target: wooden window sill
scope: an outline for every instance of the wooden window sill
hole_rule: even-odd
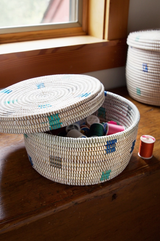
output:
[[[57,38],[41,40],[28,41],[22,42],[11,43],[1,44],[0,47],[0,55],[7,54],[15,53],[19,53],[23,52],[40,50],[57,48],[73,46],[85,44],[89,44],[106,42],[108,41],[104,40],[91,36],[87,35],[85,36],[80,36]]]
[[[22,80],[35,77],[44,75],[57,74],[79,74],[112,68],[124,66],[126,62],[126,56],[127,50],[126,39],[114,40],[109,41],[90,36],[68,37],[62,38],[43,40],[31,41],[25,42],[4,44],[0,45],[0,61],[1,65],[0,72],[0,88],[3,88]]]

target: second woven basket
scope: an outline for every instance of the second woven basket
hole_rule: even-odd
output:
[[[140,102],[147,104],[153,105],[160,106],[160,30],[149,30],[147,31],[142,31],[130,33],[127,40],[127,44],[129,45],[128,50],[127,60],[126,67],[126,80],[128,91],[131,97]]]

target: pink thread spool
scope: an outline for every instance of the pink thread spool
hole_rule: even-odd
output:
[[[105,123],[107,124],[106,129],[106,135],[109,135],[124,131],[125,130],[124,126],[112,124],[110,123]]]
[[[118,125],[118,123],[114,121],[110,120],[112,121],[110,121],[107,123]]]

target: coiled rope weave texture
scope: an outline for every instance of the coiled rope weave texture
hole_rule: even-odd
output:
[[[135,105],[126,99],[110,92],[107,92],[104,103],[94,114],[98,116],[101,120],[101,122],[108,121],[113,119],[118,121],[120,124],[125,126],[125,131],[108,136],[84,138],[73,138],[57,136],[44,133],[25,134],[24,137],[26,148],[30,162],[35,170],[45,177],[56,182],[71,185],[87,185],[96,184],[107,181],[115,177],[123,171],[129,162],[133,151],[136,139],[139,120],[139,112]]]
[[[68,125],[86,117],[98,109],[104,103],[104,87],[98,79],[85,75],[55,75],[51,76],[45,76],[22,81],[6,88],[0,91],[0,132],[9,133],[28,133],[43,132],[49,130],[56,129]]]
[[[160,106],[160,30],[149,30],[145,31],[141,31],[130,33],[127,39],[127,44],[129,45],[127,58],[126,69],[126,76],[127,86],[130,96],[135,99],[143,103],[153,105]]]

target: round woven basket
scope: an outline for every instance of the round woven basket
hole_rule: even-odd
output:
[[[138,110],[134,104],[121,96],[109,92],[105,92],[105,100],[103,104],[94,114],[100,118],[101,122],[105,122],[113,119],[118,121],[120,125],[125,126],[125,131],[111,135],[99,137],[75,138],[52,135],[45,133],[24,134],[25,144],[29,159],[34,169],[43,176],[53,181],[60,183],[71,185],[88,185],[101,183],[109,180],[115,177],[123,171],[129,162],[133,151],[136,139],[140,116]]]
[[[128,50],[126,68],[126,78],[127,88],[129,93],[131,97],[140,102],[147,104],[153,105],[160,106],[160,30],[149,30],[147,31],[142,31],[130,33],[127,39],[127,44],[129,45]]]

